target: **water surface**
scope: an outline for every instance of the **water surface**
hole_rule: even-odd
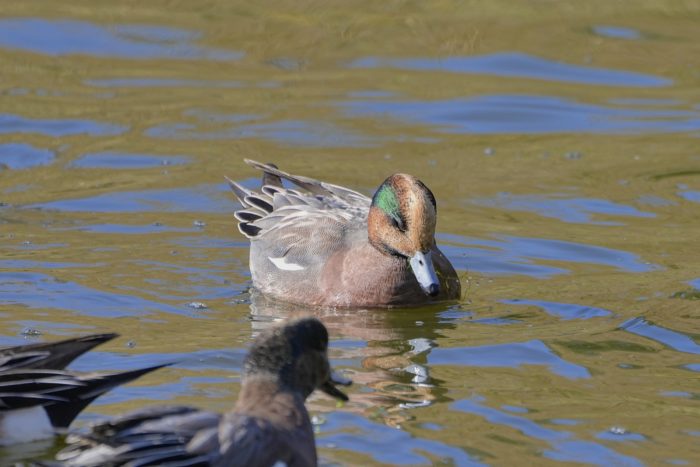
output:
[[[700,223],[700,103],[694,65],[700,33],[697,6],[687,2],[616,3],[607,1],[511,2],[432,3],[339,2],[175,2],[155,0],[123,8],[76,1],[4,2],[0,31],[0,346],[99,332],[116,331],[122,336],[75,362],[77,371],[120,370],[174,361],[174,365],[101,398],[81,415],[74,427],[152,403],[184,403],[214,410],[230,409],[239,391],[243,359],[252,337],[281,318],[312,312],[329,327],[331,363],[356,381],[344,406],[317,393],[309,401],[322,465],[664,465],[695,465],[699,458],[698,379],[700,372]],[[237,230],[232,213],[237,207],[223,175],[255,188],[260,175],[243,163],[244,157],[277,164],[284,170],[353,188],[369,195],[392,172],[417,175],[434,193],[438,207],[437,242],[461,275],[464,293],[457,303],[398,310],[313,310],[270,302],[250,290],[249,243]],[[48,457],[55,447],[49,443],[0,450],[2,461]]]

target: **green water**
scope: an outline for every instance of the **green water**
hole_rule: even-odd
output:
[[[285,170],[371,193],[388,174],[400,171],[416,175],[433,190],[438,202],[438,242],[463,277],[464,298],[460,304],[408,310],[315,310],[331,330],[333,363],[354,379],[350,402],[342,407],[319,394],[307,404],[317,419],[317,442],[323,463],[349,465],[433,464],[546,465],[575,461],[598,465],[692,465],[700,462],[700,254],[700,86],[700,3],[673,1],[257,2],[203,1],[93,2],[39,0],[4,4],[0,12],[0,206],[0,345],[110,330],[123,336],[74,364],[77,370],[117,370],[172,360],[180,363],[103,397],[76,421],[77,428],[99,418],[157,402],[192,404],[223,411],[235,401],[243,355],[252,336],[276,317],[307,311],[268,303],[249,294],[248,243],[235,228],[235,204],[224,183],[223,174],[252,186],[257,175],[242,158],[274,162]],[[57,447],[37,446],[0,451],[4,460],[48,455]]]

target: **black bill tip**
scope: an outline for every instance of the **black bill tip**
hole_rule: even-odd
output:
[[[352,384],[351,380],[340,375],[338,373],[332,372],[329,380],[322,384],[319,389],[324,392],[330,396],[338,399],[343,401],[347,401],[349,400],[348,396],[337,388],[336,385],[348,386]]]

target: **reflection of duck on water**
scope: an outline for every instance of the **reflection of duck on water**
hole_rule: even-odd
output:
[[[371,390],[353,393],[351,402],[342,409],[373,417],[378,416],[392,426],[399,426],[408,415],[405,409],[431,404],[436,400],[445,401],[445,391],[441,387],[442,381],[434,379],[425,365],[434,341],[446,330],[456,328],[452,321],[440,317],[439,311],[445,308],[435,306],[398,312],[381,309],[312,308],[285,303],[271,299],[252,289],[250,294],[253,335],[257,334],[277,322],[294,317],[311,315],[321,320],[340,345],[335,345],[332,350],[333,359],[341,365],[343,361],[359,361],[363,371],[351,372],[350,377],[360,386]],[[317,404],[313,400],[308,403],[311,410],[327,411],[329,407]]]
[[[272,165],[246,160],[248,164],[265,172],[261,192],[254,192],[231,180],[230,185],[244,208],[235,213],[241,232],[251,240],[250,267],[254,287],[269,296],[292,303],[342,307],[376,307],[416,305],[460,298],[460,283],[454,268],[435,244],[436,201],[431,191],[415,177],[404,174],[395,174],[386,179],[371,198],[347,188],[284,172]],[[299,189],[288,189],[283,186],[282,180],[295,184]]]

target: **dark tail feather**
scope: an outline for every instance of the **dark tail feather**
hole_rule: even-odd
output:
[[[242,222],[238,226],[241,233],[247,237],[250,238],[257,236],[262,229],[250,223]]]
[[[328,189],[324,188],[318,180],[303,176],[293,175],[278,169],[274,164],[265,164],[248,159],[243,159],[247,164],[264,172],[264,176],[280,178],[280,187],[281,185],[281,179],[285,179],[314,194],[328,194]]]
[[[77,386],[74,393],[68,402],[62,403],[56,403],[44,406],[53,426],[57,428],[67,428],[82,410],[89,405],[92,401],[112,389],[118,386],[132,381],[146,374],[169,365],[171,363],[140,369],[118,373],[98,375],[86,375],[84,382],[87,383],[83,386]]]
[[[236,182],[225,176],[224,176],[235,195],[244,207],[248,205],[245,202],[245,198],[248,196],[253,196],[255,192],[252,192]]]
[[[262,175],[262,186],[268,186],[283,187],[281,178],[279,175],[266,171]],[[267,163],[266,166],[276,169],[279,167],[273,163]]]
[[[235,218],[241,222],[254,222],[260,219],[264,216],[258,213],[246,210],[241,210],[234,213]]]
[[[26,364],[16,365],[13,368],[22,368],[29,369],[33,368],[52,369],[63,369],[79,356],[97,346],[119,336],[115,333],[106,333],[79,337],[56,342],[31,344],[12,347],[0,350],[0,356],[7,355],[15,355],[23,353],[34,353],[41,352],[46,354],[43,358],[37,358],[27,359]]]

